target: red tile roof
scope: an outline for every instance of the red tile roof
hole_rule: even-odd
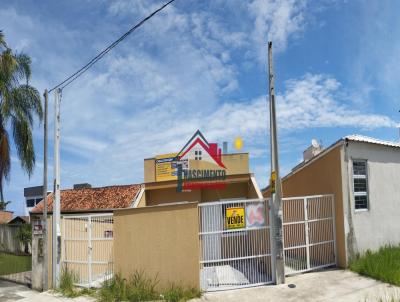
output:
[[[61,196],[61,212],[84,211],[90,212],[92,210],[100,210],[122,208],[126,208],[131,206],[140,190],[143,185],[137,184],[131,185],[122,185],[93,188],[71,189],[61,190],[60,194]],[[31,213],[43,213],[43,200],[35,206],[31,211]],[[53,207],[53,194],[51,194],[47,197],[48,211],[52,213]]]

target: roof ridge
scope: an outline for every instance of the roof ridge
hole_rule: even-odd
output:
[[[382,139],[372,137],[364,135],[356,134],[354,134],[343,137],[343,139],[348,140],[362,142],[368,143],[377,144],[395,147],[400,147],[400,143],[395,141],[384,140]]]

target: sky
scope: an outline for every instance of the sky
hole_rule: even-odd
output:
[[[244,143],[242,151],[250,153],[250,167],[260,187],[267,185],[270,169],[267,64],[267,41],[273,41],[275,82],[281,174],[285,175],[302,160],[302,153],[315,138],[326,148],[345,135],[358,134],[394,141],[399,139],[397,125],[400,119],[400,86],[397,81],[400,70],[400,20],[397,15],[400,5],[398,1],[278,0],[176,0],[172,5],[146,23],[115,48],[83,76],[63,90],[61,106],[61,188],[70,188],[76,183],[88,182],[94,186],[139,183],[143,182],[143,159],[179,150],[198,128],[210,142],[228,142],[229,150],[234,151],[233,144],[235,137],[241,137]],[[32,83],[42,94],[44,89],[53,87],[86,63],[106,46],[164,2],[159,0],[126,0],[10,1],[0,0],[0,26],[10,47],[32,57]],[[24,173],[13,151],[11,177],[4,189],[6,200],[12,201],[8,208],[18,215],[23,213],[23,187],[43,184],[43,124],[37,122],[33,131],[36,154],[36,168],[31,177]],[[49,190],[53,174],[53,105],[54,95],[50,95],[49,122]]]

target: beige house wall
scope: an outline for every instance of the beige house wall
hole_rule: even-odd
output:
[[[233,154],[222,154],[222,161],[226,168],[226,175],[232,175],[249,174],[249,153],[235,153]],[[155,169],[156,171],[155,162],[155,158],[144,159],[144,182],[147,183],[155,182],[156,180]],[[208,163],[204,161],[192,161],[190,168],[193,169],[201,168],[202,169],[216,169],[216,166]]]
[[[127,278],[136,271],[144,271],[146,276],[159,279],[158,287],[163,288],[172,283],[199,288],[199,247],[198,224],[198,214],[197,203],[180,204],[126,209],[114,211],[114,240],[115,272],[121,274],[123,278]]]
[[[344,219],[342,179],[343,150],[340,144],[307,164],[282,179],[282,187],[283,197],[292,197],[313,195],[326,194],[334,194],[335,204],[336,228],[337,256],[339,267],[346,267],[346,249],[345,240]],[[266,198],[270,196],[269,190],[263,193]]]
[[[177,181],[160,182],[148,184],[145,184],[145,203],[140,202],[140,206],[152,206],[161,204],[181,202],[204,202],[217,201],[223,199],[236,199],[240,198],[244,199],[251,198],[260,198],[259,190],[256,183],[251,174],[247,174],[243,175],[232,175],[227,177],[226,181],[226,187],[223,189],[199,189],[188,192],[176,192],[177,185]]]

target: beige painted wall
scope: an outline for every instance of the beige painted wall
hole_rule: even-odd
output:
[[[114,240],[115,272],[126,278],[137,270],[143,270],[148,277],[157,277],[159,281],[158,287],[162,288],[173,282],[184,286],[199,287],[199,253],[198,216],[197,203],[180,204],[126,209],[114,211]]]
[[[190,202],[204,202],[217,201],[222,199],[253,198],[258,198],[257,191],[251,179],[251,174],[243,175],[228,176],[226,181],[228,185],[223,189],[203,189],[193,190],[190,192],[176,192],[177,182],[175,181],[163,182],[162,184],[156,183],[145,185],[145,205],[150,206],[161,204],[187,201]]]
[[[282,187],[283,197],[292,197],[323,194],[334,194],[335,202],[336,229],[337,245],[337,251],[338,265],[341,267],[346,267],[346,254],[343,205],[342,180],[342,150],[341,146],[337,146],[316,160],[312,161],[302,168],[282,180]],[[270,196],[269,190],[263,193],[266,198]]]
[[[227,168],[226,175],[232,175],[249,174],[249,153],[235,153],[233,154],[222,154],[222,161]],[[156,182],[155,171],[155,158],[144,159],[144,182],[147,183]],[[215,165],[209,164],[206,162],[199,161],[199,166],[193,166],[197,164],[194,160],[189,168],[196,169],[200,168],[205,169],[214,169],[219,168]]]

